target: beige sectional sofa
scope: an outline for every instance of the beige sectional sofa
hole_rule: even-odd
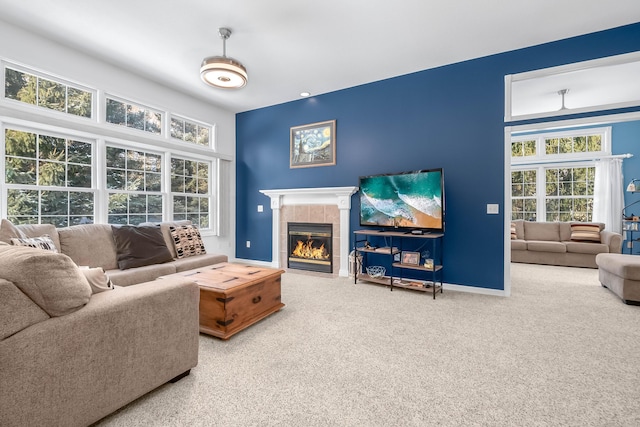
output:
[[[78,266],[99,267],[103,268],[114,284],[118,286],[127,286],[153,280],[161,276],[227,261],[228,256],[220,254],[203,254],[176,259],[176,251],[173,240],[169,231],[170,226],[190,225],[190,221],[165,222],[157,225],[161,230],[165,245],[171,255],[172,261],[119,270],[118,263],[118,253],[111,225],[105,224],[91,224],[79,225],[56,229],[52,224],[24,225],[14,226],[6,220],[2,220],[0,227],[0,241],[10,243],[11,237],[18,237],[20,233],[30,238],[48,235],[60,252],[70,257]],[[139,254],[145,256],[149,254]]]
[[[565,222],[536,222],[516,220],[512,222],[511,245],[511,262],[594,268],[598,267],[595,261],[596,255],[600,253],[620,253],[622,245],[622,234],[604,230],[604,224],[598,223],[587,224],[596,229],[595,238],[587,240],[575,230],[586,224]]]
[[[94,224],[57,229],[47,225],[13,226],[4,219],[0,231],[0,241],[5,241],[18,231],[24,236],[39,237],[48,234],[61,253],[29,247],[0,244],[0,426],[87,426],[166,382],[186,375],[198,363],[199,317],[199,289],[196,283],[186,278],[154,280],[159,276],[228,260],[224,255],[205,254],[122,270],[118,269],[119,256],[110,226]],[[117,286],[97,286],[86,271],[98,271],[105,281],[110,277]],[[82,269],[78,265],[105,268],[108,277],[99,269]],[[163,231],[167,231],[168,224],[162,224]]]

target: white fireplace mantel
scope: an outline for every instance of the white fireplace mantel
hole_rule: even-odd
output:
[[[324,188],[309,188],[262,190],[258,190],[269,197],[272,211],[272,265],[276,268],[280,268],[280,210],[282,206],[289,205],[336,205],[340,212],[340,261],[339,276],[348,277],[348,256],[349,252],[351,196],[358,191],[358,187],[326,187]]]

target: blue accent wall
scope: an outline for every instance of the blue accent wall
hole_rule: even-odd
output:
[[[505,169],[504,146],[504,75],[512,74],[640,50],[640,23],[633,25],[441,67],[270,107],[241,113],[236,116],[237,164],[236,258],[271,262],[271,214],[268,197],[258,192],[262,189],[351,186],[358,186],[358,176],[443,167],[445,176],[446,232],[444,243],[444,283],[504,290],[504,179]],[[336,119],[337,161],[336,166],[289,169],[289,127]],[[359,229],[357,193],[352,200],[351,228]],[[500,204],[500,215],[486,215],[486,206],[490,203]],[[259,213],[255,207],[265,205],[265,212]],[[244,247],[247,240],[251,240],[251,248]]]

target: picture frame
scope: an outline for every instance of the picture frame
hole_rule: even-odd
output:
[[[290,129],[290,168],[301,168],[323,166],[331,166],[336,164],[336,119],[327,121],[292,127]]]
[[[420,261],[420,254],[419,252],[407,251],[402,251],[401,256],[401,262],[402,264],[411,265],[419,265]]]

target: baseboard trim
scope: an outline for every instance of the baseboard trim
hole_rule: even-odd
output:
[[[507,295],[504,290],[493,289],[471,286],[464,285],[460,285],[444,283],[443,286],[444,290],[449,290],[453,291],[480,294],[494,296],[506,297]]]
[[[228,260],[231,262],[246,264],[264,267],[274,268],[278,268],[280,267],[273,265],[275,264],[269,261],[261,261],[248,259],[236,258],[232,258]]]

